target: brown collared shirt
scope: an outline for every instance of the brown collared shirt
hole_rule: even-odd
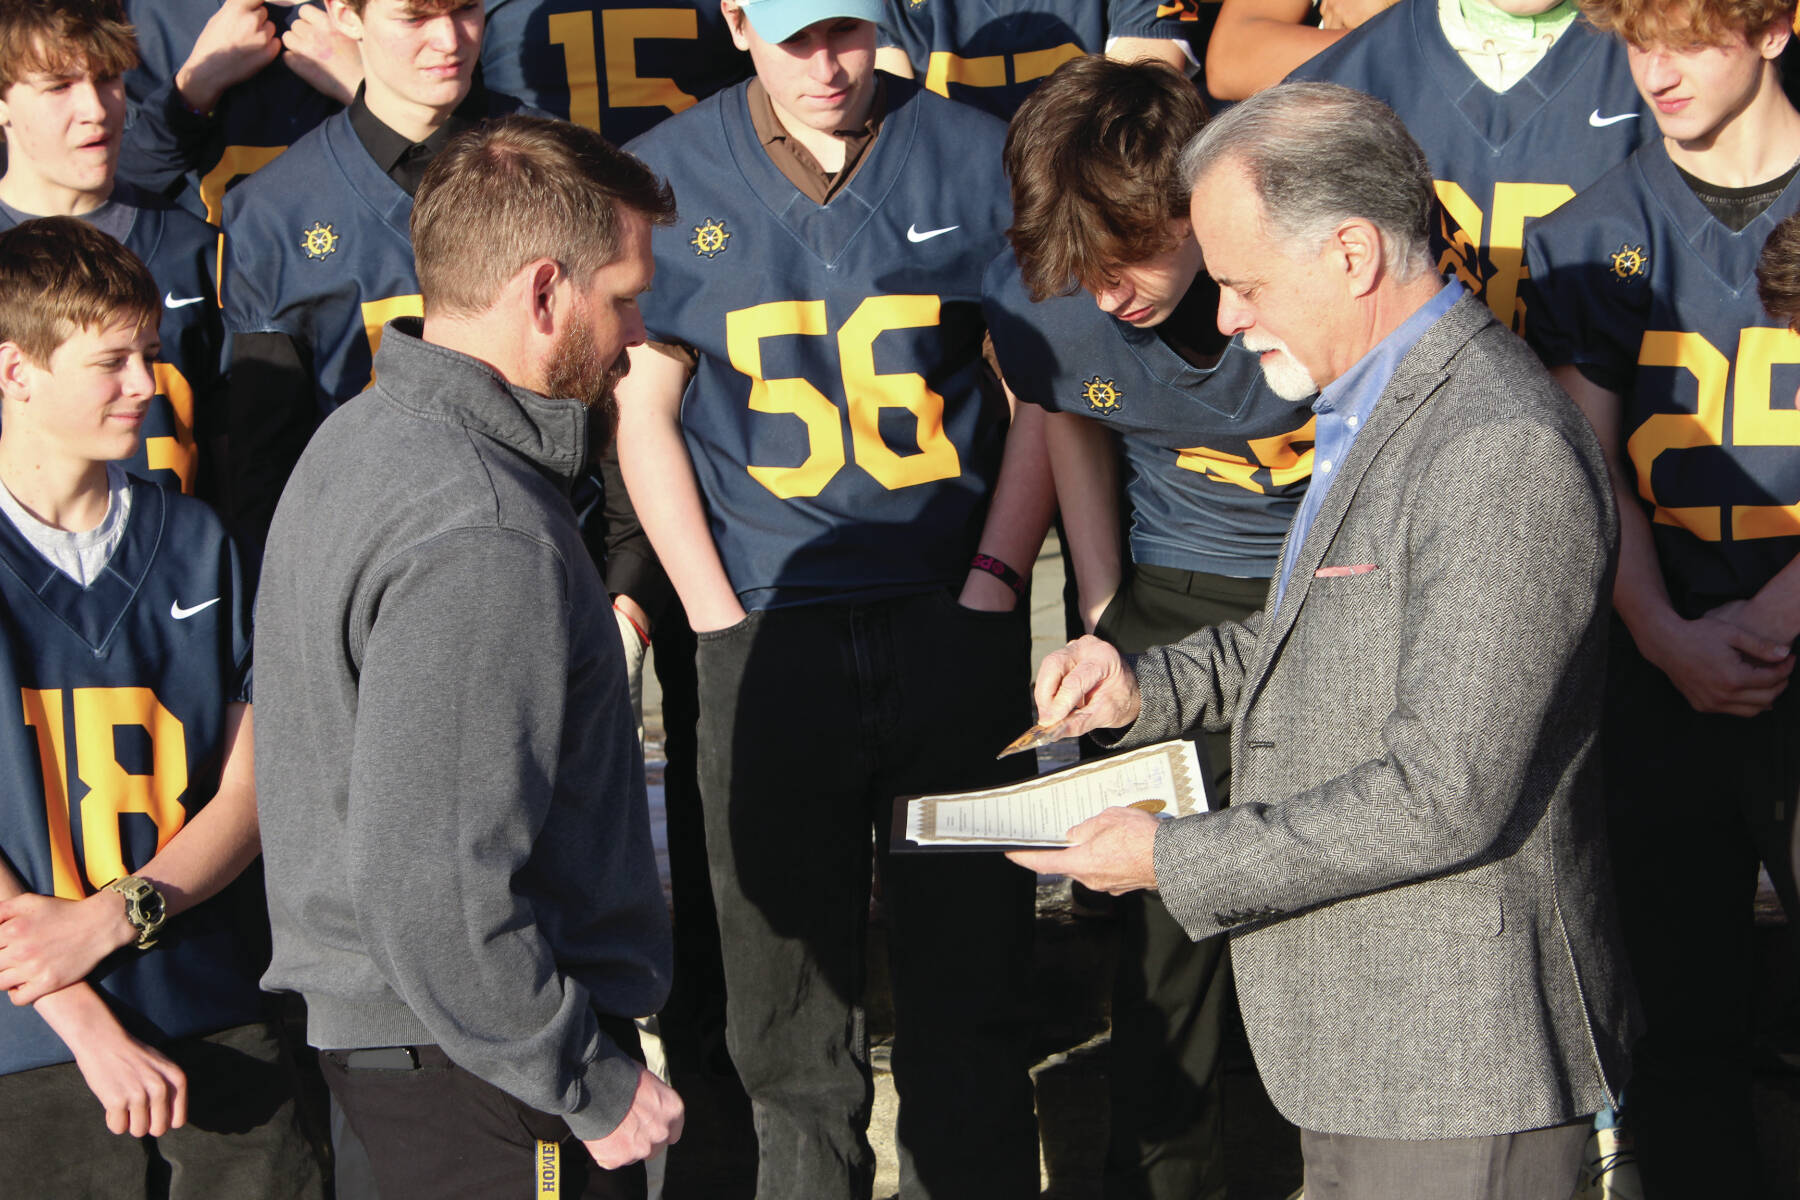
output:
[[[842,168],[834,173],[826,172],[811,153],[782,126],[766,91],[758,78],[750,81],[746,95],[752,125],[765,151],[773,163],[796,188],[816,204],[825,205],[850,181],[878,135],[885,113],[885,83],[877,76],[869,116],[859,128],[837,131],[835,135],[845,143],[845,158]]]

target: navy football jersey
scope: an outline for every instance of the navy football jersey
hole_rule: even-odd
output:
[[[619,145],[719,90],[749,76],[749,57],[734,47],[717,1],[697,0],[486,0],[487,21],[481,63],[486,87],[597,131]]]
[[[381,170],[362,145],[345,113],[339,113],[294,144],[287,152],[226,197],[221,291],[227,335],[272,332],[290,336],[309,358],[320,416],[325,415],[368,386],[383,325],[394,317],[423,314],[408,231],[413,199]],[[516,99],[489,92],[490,115],[520,110]]]
[[[1032,303],[1010,250],[989,267],[986,312],[1001,371],[1017,397],[1052,411],[1094,418],[1117,433],[1128,470],[1125,489],[1131,510],[1130,549],[1132,562],[1241,577],[1269,577],[1312,470],[1314,419],[1309,404],[1286,402],[1267,388],[1257,357],[1234,337],[1211,369],[1193,367],[1150,329],[1140,329],[1101,312],[1085,292]]]
[[[768,158],[752,126],[744,85],[719,94],[640,138],[628,148],[671,183],[680,209],[675,225],[654,230],[657,282],[639,301],[651,339],[695,348],[700,358],[682,403],[682,427],[725,570],[747,609],[898,593],[961,583],[984,515],[1007,426],[1005,402],[982,360],[981,282],[985,266],[1003,246],[1010,213],[1000,166],[1001,122],[884,75],[888,109],[879,134],[848,184],[824,207],[803,196]]]
[[[1791,182],[1771,207],[1737,234],[1715,219],[1678,173],[1660,141],[1645,147],[1527,235],[1526,335],[1549,366],[1573,365],[1621,397],[1625,463],[1652,524],[1660,563],[1676,609],[1691,618],[1720,603],[1749,597],[1800,552],[1800,417],[1795,398],[1800,382],[1800,338],[1763,313],[1754,272],[1765,240],[1778,221],[1800,208],[1800,182]]]
[[[1008,119],[1037,84],[1065,62],[1088,53],[1103,53],[1108,37],[1140,37],[1185,41],[1200,15],[1200,0],[1176,0],[1166,5],[1155,0],[889,0],[883,41],[903,49],[926,88]]]
[[[1516,304],[1526,223],[1556,209],[1658,132],[1630,77],[1623,42],[1577,19],[1528,74],[1505,92],[1496,92],[1478,79],[1447,41],[1438,17],[1438,0],[1402,0],[1298,68],[1289,78],[1335,82],[1373,95],[1394,109],[1423,150],[1434,174],[1440,205],[1433,239],[1441,273],[1453,275],[1486,301],[1498,319],[1516,329],[1520,322]]]
[[[29,891],[77,900],[146,864],[216,793],[222,769],[228,703],[249,700],[249,599],[236,555],[217,518],[204,504],[138,481],[122,539],[107,565],[87,589],[61,573],[6,519],[0,516],[0,827],[5,862]],[[151,951],[123,950],[103,961],[88,980],[165,1038],[207,1033],[260,1019],[259,963],[228,906],[242,900],[237,892],[208,901],[171,920]],[[73,1058],[32,1008],[0,1004],[0,1073],[12,1073]]]
[[[127,0],[127,11],[137,30],[141,63],[125,77],[133,114],[121,158],[120,173],[154,191],[166,191],[184,175],[188,186],[180,192],[181,203],[216,225],[221,218],[225,190],[266,164],[342,106],[318,92],[277,61],[228,92],[220,103],[216,122],[202,145],[184,153],[178,148],[161,115],[152,108],[191,51],[203,27],[220,6],[218,0]],[[294,21],[296,8],[269,4],[266,11],[280,33]]]
[[[748,57],[733,46],[717,3],[694,0],[485,0],[486,22],[481,54],[481,75],[487,89],[518,98],[531,107],[594,128],[618,144],[750,73]],[[221,218],[223,193],[341,109],[277,62],[230,91],[220,103],[217,125],[193,162],[187,162],[157,113],[143,111],[185,59],[219,0],[132,0],[128,6],[139,32],[142,64],[126,77],[135,116],[121,170],[160,191],[186,172],[184,201],[216,224]],[[280,32],[292,23],[296,9],[271,5],[268,14]]]
[[[142,429],[142,444],[125,465],[132,473],[192,495],[199,472],[201,439],[195,433],[202,424],[211,427],[217,416],[210,410],[217,398],[222,332],[212,269],[216,247],[216,230],[186,212],[120,184],[112,198],[137,210],[124,243],[146,266],[162,294],[163,311],[159,329],[162,351],[154,370],[157,391]],[[12,227],[12,218],[0,209],[0,229]]]

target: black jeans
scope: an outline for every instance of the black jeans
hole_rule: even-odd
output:
[[[503,1200],[553,1195],[568,1200],[644,1200],[647,1180],[641,1162],[612,1172],[600,1169],[560,1116],[540,1112],[451,1062],[437,1046],[410,1047],[417,1065],[410,1068],[351,1067],[353,1050],[322,1050],[317,1053],[324,1079],[368,1154],[381,1200]],[[634,1024],[623,1018],[601,1017],[602,1028],[611,1039],[634,1058],[642,1055]],[[545,1146],[556,1147],[555,1188],[546,1187]]]
[[[1106,1200],[1223,1200],[1225,1195],[1223,1090],[1220,1066],[1225,1017],[1233,1004],[1227,939],[1219,936],[1194,943],[1153,894],[1131,893],[1118,899],[1121,946],[1114,980],[1109,1088],[1111,1123],[1105,1174]],[[1240,579],[1154,566],[1135,566],[1097,624],[1096,634],[1128,654],[1173,642],[1206,625],[1242,620],[1261,606],[1269,584],[1266,579]],[[1205,735],[1198,745],[1216,805],[1228,801],[1231,762],[1229,732]]]
[[[1645,1194],[1650,1200],[1759,1194],[1751,1095],[1754,958],[1752,903],[1759,859],[1768,869],[1791,921],[1800,920],[1789,851],[1800,779],[1800,690],[1790,686],[1770,712],[1751,718],[1696,713],[1662,672],[1642,658],[1622,626],[1615,622],[1609,665],[1608,706],[1604,727],[1608,833],[1627,954],[1642,998],[1645,1020],[1624,1097],[1623,1119],[1634,1133]]]
[[[729,1048],[753,1103],[759,1148],[758,1195],[766,1200],[837,1200],[870,1196],[874,1162],[866,1134],[872,1094],[862,1003],[872,844],[881,864],[896,1023],[892,1068],[900,1103],[897,1132],[903,1196],[1003,1200],[1038,1195],[1038,1156],[1023,998],[1029,967],[1035,878],[993,853],[887,856],[892,803],[896,795],[997,785],[1033,771],[1029,755],[996,762],[998,749],[1029,725],[1028,631],[1022,614],[974,614],[937,592],[863,604],[832,604],[754,612],[738,626],[699,635],[701,783],[709,858],[726,962]]]
[[[321,1162],[297,1121],[294,1073],[272,1025],[254,1024],[176,1041],[159,1047],[188,1075],[188,1123],[157,1138],[110,1134],[101,1107],[73,1062],[0,1076],[0,1195],[47,1200],[211,1200],[225,1196],[250,1200],[318,1200],[325,1194]]]

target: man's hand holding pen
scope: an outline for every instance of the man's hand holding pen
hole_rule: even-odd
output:
[[[1114,646],[1089,634],[1046,656],[1037,673],[1034,694],[1040,727],[1057,727],[1060,738],[1074,737],[1096,729],[1118,728],[1132,724],[1141,710],[1136,677]]]
[[[1046,732],[1045,741],[1078,736],[1091,730],[1122,727],[1134,722],[1141,706],[1136,677],[1114,646],[1093,636],[1085,636],[1048,655],[1038,670],[1034,692],[1039,721],[1037,730]],[[1092,888],[1117,894],[1156,886],[1153,857],[1157,818],[1134,808],[1111,808],[1069,830],[1070,847],[1058,851],[1008,851],[1007,859],[1034,872],[1065,874]]]

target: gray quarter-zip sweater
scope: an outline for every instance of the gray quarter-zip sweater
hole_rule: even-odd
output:
[[[585,457],[588,411],[579,403],[518,389],[480,361],[421,340],[417,318],[388,325],[374,363],[377,383],[325,420],[294,471],[272,523],[257,606],[256,772],[274,954],[263,986],[305,996],[311,1044],[328,1049],[435,1043],[457,1064],[539,1110],[561,1114],[583,1140],[611,1133],[630,1106],[638,1070],[598,1029],[595,1011],[629,1017],[654,1012],[667,996],[670,930],[652,854],[642,764],[628,708],[622,655],[607,593],[580,540],[567,492]]]

